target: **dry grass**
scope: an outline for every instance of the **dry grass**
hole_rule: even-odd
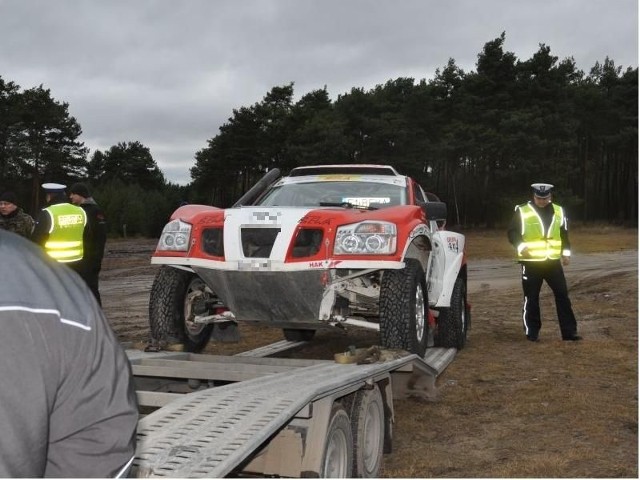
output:
[[[394,433],[395,452],[386,456],[383,477],[487,477],[510,478],[533,477],[638,477],[638,347],[638,304],[637,273],[608,275],[605,270],[587,280],[574,282],[568,277],[572,300],[584,341],[576,344],[560,340],[551,291],[546,290],[543,296],[543,326],[540,343],[533,344],[524,340],[519,320],[521,292],[516,278],[513,287],[502,291],[486,290],[470,297],[473,308],[473,325],[467,346],[439,379],[440,397],[437,402],[422,405],[410,400],[396,402],[397,426]],[[637,248],[637,230],[584,228],[572,232],[573,250],[583,253]],[[512,255],[503,232],[466,232],[469,260]]]
[[[637,273],[611,273],[604,270],[581,277],[567,275],[580,332],[586,339],[578,344],[561,342],[551,293],[547,289],[543,295],[543,326],[540,343],[533,344],[524,340],[520,323],[521,293],[518,278],[506,289],[488,288],[470,296],[473,312],[473,321],[468,344],[438,380],[440,395],[436,402],[422,403],[415,400],[395,401],[396,423],[394,430],[394,452],[386,456],[381,476],[401,478],[446,477],[470,478],[575,477],[638,477],[638,304]],[[638,248],[637,230],[602,227],[575,228],[572,232],[573,248],[576,254]],[[491,258],[511,258],[513,254],[504,231],[466,231],[469,261]],[[246,342],[267,343],[283,339],[279,329],[259,326],[242,326],[243,340],[240,344],[209,343],[208,353],[230,354],[251,348]],[[312,343],[295,355],[317,358],[342,350],[355,339],[333,330],[318,333]],[[127,297],[120,293],[118,297],[105,302],[107,314],[122,340],[139,340],[124,333],[130,326],[132,312]],[[105,262],[119,279],[123,270],[134,272],[133,264],[148,265],[148,258],[117,260],[114,255]],[[377,334],[363,331],[357,338],[357,347],[377,343]],[[137,329],[146,341],[146,320]],[[118,310],[126,307],[120,324]]]
[[[637,229],[612,227],[607,225],[599,226],[578,226],[570,229],[570,238],[573,252],[578,254],[631,249],[638,249],[638,234]],[[471,230],[462,232],[467,238],[467,253],[470,260],[490,258],[511,258],[514,254],[513,249],[507,239],[506,230]]]

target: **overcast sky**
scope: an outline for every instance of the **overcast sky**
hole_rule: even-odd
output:
[[[296,100],[306,93],[326,86],[332,99],[354,87],[372,88],[398,76],[429,79],[452,58],[466,72],[475,71],[477,58],[485,44],[506,32],[505,49],[523,61],[530,58],[544,42],[560,60],[571,56],[585,73],[607,56],[624,69],[638,67],[638,0],[148,0],[0,0],[0,76],[26,89],[43,84],[57,101],[66,103],[84,131],[80,139],[92,151],[105,150],[119,142],[139,141],[150,149],[152,156],[169,181],[186,185],[190,180],[189,169],[194,163],[194,156],[232,115],[232,109],[259,103],[272,87],[293,82]]]

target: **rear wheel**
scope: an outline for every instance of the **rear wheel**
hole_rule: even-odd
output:
[[[211,306],[216,303],[217,299],[196,274],[164,265],[157,274],[151,289],[149,308],[149,317],[151,336],[154,340],[167,342],[178,341],[183,343],[186,351],[197,352],[203,349],[209,340],[214,324],[198,324],[193,322],[196,315],[205,315],[209,313]]]
[[[315,330],[303,329],[283,329],[283,333],[286,340],[291,341],[308,341],[312,340],[315,334]]]
[[[354,439],[354,476],[360,478],[373,478],[378,477],[382,462],[384,450],[385,428],[385,419],[383,399],[379,388],[376,384],[373,389],[362,389],[356,392],[351,415],[351,423]]]
[[[419,261],[414,259],[407,259],[405,268],[400,270],[386,270],[382,277],[380,292],[380,333],[382,346],[388,348],[403,349],[423,357],[427,349],[428,317],[428,307],[426,283],[423,268]]]
[[[450,307],[441,310],[437,319],[437,328],[435,338],[435,345],[439,347],[462,349],[466,342],[467,335],[469,324],[469,313],[466,306],[466,285],[463,278],[458,277],[455,282],[451,297]]]
[[[324,450],[322,460],[320,478],[352,478],[353,456],[353,438],[349,416],[343,407],[338,403],[333,405],[326,436]]]

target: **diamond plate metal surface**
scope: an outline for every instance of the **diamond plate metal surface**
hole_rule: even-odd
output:
[[[138,444],[133,472],[139,477],[222,477],[228,474],[309,403],[315,400],[348,388],[357,388],[369,378],[389,372],[413,362],[420,361],[414,354],[397,359],[366,365],[324,363],[296,368],[288,371],[187,394],[141,419],[138,428]],[[455,349],[429,349],[426,363],[432,362],[437,366],[429,365],[434,369],[445,368],[455,354]]]

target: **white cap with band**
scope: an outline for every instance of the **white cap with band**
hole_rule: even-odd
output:
[[[57,191],[63,191],[66,189],[66,185],[57,183],[44,183],[43,185],[42,183],[42,188],[46,191],[54,192]]]
[[[550,196],[554,185],[546,183],[535,183],[531,185],[533,192],[536,197],[542,198],[546,198]]]

